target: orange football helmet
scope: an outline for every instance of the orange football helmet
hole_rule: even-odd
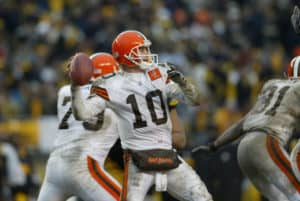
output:
[[[119,65],[112,55],[108,53],[99,52],[91,55],[90,58],[92,60],[94,67],[93,78],[95,79],[100,76],[103,76],[115,73],[119,71],[120,70]]]
[[[288,78],[292,79],[299,78],[300,78],[300,56],[297,56],[293,58],[290,63],[287,70],[287,74]]]
[[[143,34],[137,31],[132,30],[128,30],[128,31],[121,32],[114,40],[112,44],[112,53],[113,55],[119,63],[127,67],[132,67],[139,66],[143,69],[150,67],[152,65],[157,63],[157,58],[158,58],[157,54],[152,54],[150,50],[151,42],[151,41],[146,38]]]

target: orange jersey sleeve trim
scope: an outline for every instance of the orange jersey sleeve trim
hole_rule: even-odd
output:
[[[107,90],[104,88],[96,86],[93,86],[91,89],[91,94],[95,94],[103,98],[104,98],[104,99],[109,101],[110,100]]]

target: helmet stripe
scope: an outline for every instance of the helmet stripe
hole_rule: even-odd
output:
[[[145,40],[147,40],[146,36],[140,32],[138,31],[134,31],[136,32]]]
[[[300,60],[300,57],[297,57],[295,60],[293,67],[293,77],[296,78],[298,77],[298,72]]]

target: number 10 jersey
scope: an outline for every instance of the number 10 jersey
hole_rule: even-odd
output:
[[[132,73],[123,72],[112,77],[106,80],[104,84],[95,84],[92,89],[94,93],[106,100],[106,105],[114,110],[114,111],[119,118],[119,132],[123,149],[139,150],[160,149],[172,149],[172,140],[171,131],[172,127],[167,102],[167,97],[181,98],[182,93],[178,85],[169,80],[165,69],[159,67],[157,68],[150,69],[144,72]]]

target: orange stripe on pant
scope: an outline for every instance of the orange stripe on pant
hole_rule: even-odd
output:
[[[125,150],[124,153],[123,157],[124,159],[124,168],[123,185],[121,197],[121,201],[127,201],[127,197],[128,183],[128,168],[129,164],[130,156],[129,152]]]
[[[293,185],[297,190],[299,193],[300,191],[300,184],[297,179],[294,175],[291,166],[291,164],[289,160],[285,155],[283,152],[277,139],[274,138],[269,135],[267,135],[267,139],[266,144],[268,152],[274,162],[285,175],[286,175],[288,179]]]
[[[119,200],[121,193],[121,189],[118,184],[116,184],[113,180],[109,178],[96,161],[90,157],[87,157],[88,166],[89,172],[94,179],[95,179],[97,183],[103,187],[110,195],[116,199],[114,200]]]
[[[299,167],[300,169],[300,152],[298,152],[296,158],[297,169],[300,170]]]

